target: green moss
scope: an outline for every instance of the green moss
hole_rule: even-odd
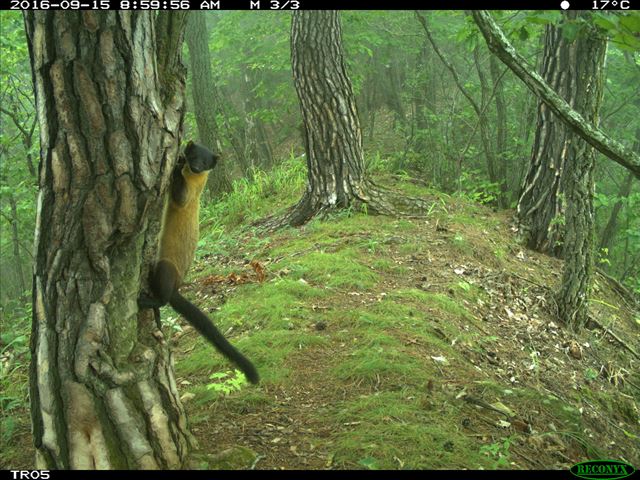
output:
[[[444,312],[468,319],[473,317],[469,311],[458,301],[443,294],[427,292],[417,289],[403,289],[393,292],[390,296],[391,299],[405,300],[413,302],[423,303],[428,306],[442,310]]]
[[[479,452],[479,445],[471,438],[463,434],[460,430],[455,409],[446,405],[435,411],[424,408],[424,398],[415,392],[402,390],[391,392],[384,392],[363,396],[353,401],[338,405],[334,419],[342,424],[349,423],[354,426],[348,431],[338,434],[335,441],[335,462],[342,467],[380,469],[393,469],[488,468],[488,458]]]
[[[397,377],[403,379],[411,379],[421,376],[421,363],[401,350],[402,345],[397,338],[387,335],[363,329],[362,336],[352,338],[353,350],[349,357],[340,361],[333,371],[337,378],[344,380],[365,380],[371,382],[377,382],[380,378]]]
[[[225,303],[221,308],[218,317],[222,325],[230,325],[268,326],[275,329],[282,328],[290,328],[293,321],[305,319],[310,315],[311,309],[309,302],[327,295],[325,290],[291,278],[287,278],[263,284],[246,285]]]
[[[303,279],[308,282],[332,288],[364,290],[371,289],[379,280],[379,275],[368,266],[355,260],[359,256],[351,249],[343,249],[338,252],[330,253],[320,251],[311,253],[281,262],[281,265],[290,271],[289,276],[294,279]]]
[[[405,275],[409,272],[408,268],[397,264],[391,260],[384,258],[380,258],[372,261],[372,267],[377,271],[383,273],[397,275]]]

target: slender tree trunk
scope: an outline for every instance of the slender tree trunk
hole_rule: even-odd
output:
[[[414,97],[415,123],[417,131],[415,146],[415,150],[426,157],[424,164],[426,174],[426,167],[431,166],[431,181],[435,182],[442,180],[441,176],[435,174],[435,170],[441,161],[440,145],[436,139],[438,135],[438,122],[431,121],[437,113],[436,106],[436,76],[433,60],[433,49],[425,37],[417,57],[416,68],[417,79]]]
[[[413,97],[413,101],[415,120],[415,127],[417,131],[416,138],[414,145],[415,150],[421,154],[434,153],[433,150],[429,151],[429,140],[431,136],[429,133],[429,115],[433,113],[433,91],[430,84],[430,80],[432,77],[430,61],[430,50],[425,39],[417,55],[416,66],[416,83]]]
[[[14,195],[9,193],[9,202],[11,210],[11,222],[12,237],[14,261],[15,263],[18,276],[20,291],[20,295],[22,298],[27,290],[27,286],[23,269],[23,262],[20,255],[20,239],[18,229],[18,224],[17,203]]]
[[[270,228],[275,228],[286,225],[302,225],[316,214],[336,209],[365,205],[369,212],[395,215],[402,211],[423,212],[428,208],[427,202],[402,196],[385,191],[368,180],[365,174],[361,130],[351,83],[347,75],[342,46],[342,35],[337,11],[298,11],[293,12],[291,40],[292,65],[296,90],[300,101],[303,119],[303,134],[307,159],[308,179],[306,191],[302,199],[281,218],[271,218],[261,223]]]
[[[518,144],[517,150],[514,154],[514,158],[525,158],[525,149],[527,148],[532,131],[535,132],[536,112],[536,96],[528,92],[519,120],[518,137],[521,141]],[[526,172],[528,171],[528,162],[520,160],[518,167],[518,174],[515,183],[518,187],[523,184]],[[517,187],[512,190],[511,195],[512,200],[516,202],[519,198],[520,191]]]
[[[423,27],[426,36],[438,56],[442,62],[450,72],[459,90],[468,101],[474,110],[477,116],[481,142],[487,165],[487,172],[491,182],[499,184],[503,193],[504,193],[506,178],[506,172],[501,172],[498,168],[496,164],[494,145],[492,139],[492,133],[489,129],[489,124],[486,112],[489,102],[498,86],[496,84],[491,90],[479,60],[478,48],[476,47],[473,52],[475,62],[481,86],[482,97],[480,105],[478,104],[461,80],[456,69],[448,60],[436,43],[430,31],[426,17],[417,11],[415,13],[416,17]],[[462,164],[465,150],[458,158],[457,167],[457,178],[461,179]],[[506,206],[506,199],[502,193],[498,200],[500,206]]]
[[[249,156],[252,160],[252,166],[255,167],[267,168],[273,165],[273,154],[272,149],[264,123],[256,113],[260,107],[259,102],[254,91],[254,87],[257,83],[255,76],[248,67],[244,65],[243,79],[244,95],[244,114],[246,126],[245,135],[246,150]]]
[[[368,72],[361,87],[360,100],[358,104],[358,112],[361,123],[365,123],[368,118],[367,134],[368,140],[372,140],[374,136],[375,120],[376,115],[379,104],[377,97],[379,88],[380,76],[377,72],[377,64],[371,56],[366,63],[368,63],[367,70]]]
[[[479,128],[482,145],[486,160],[488,173],[490,181],[501,186],[504,184],[505,178],[499,176],[495,147],[492,137],[494,136],[494,131],[491,127],[489,119],[487,115],[488,100],[493,90],[490,86],[480,60],[479,53],[479,45],[473,51],[474,61],[481,86],[481,99],[479,107],[476,108],[478,115]],[[505,207],[505,199],[501,196],[498,203],[501,207]]]
[[[396,55],[390,54],[389,56],[392,60],[384,66],[383,78],[385,79],[384,86],[382,90],[382,94],[388,107],[395,113],[394,120],[394,124],[398,122],[403,126],[406,120],[406,115],[400,93],[402,91],[403,79],[403,75],[402,68],[397,59]]]
[[[611,250],[612,242],[617,229],[618,217],[620,211],[622,207],[622,201],[617,201],[613,207],[608,221],[602,233],[599,246],[600,249],[604,249]],[[625,198],[629,196],[632,190],[633,176],[630,172],[620,187],[618,195],[619,198]],[[633,150],[638,151],[640,150],[640,127],[636,128]],[[637,100],[635,105],[640,107],[640,100]]]
[[[184,14],[106,11],[54,12],[24,11],[40,125],[41,161],[35,237],[36,253],[33,282],[33,322],[31,340],[30,398],[37,469],[177,468],[183,465],[193,444],[174,379],[171,354],[149,310],[138,312],[136,302],[141,284],[155,258],[163,199],[177,155],[184,110],[184,73],[180,60]]]
[[[611,211],[608,222],[602,232],[599,246],[600,250],[605,249],[610,252],[612,245],[613,239],[617,231],[618,217],[623,205],[622,201],[618,200],[614,205]],[[618,198],[625,198],[630,195],[634,176],[630,173],[628,173],[618,192]]]
[[[205,16],[198,12],[189,12],[187,27],[185,34],[185,39],[189,49],[189,55],[192,79],[192,95],[199,140],[203,144],[208,146],[215,151],[220,152],[221,148],[218,129],[215,117],[217,110],[214,91],[216,87],[213,78],[208,41],[209,37]],[[220,157],[216,166],[209,175],[207,184],[210,194],[214,197],[231,190],[231,185],[227,172],[224,155]]]
[[[215,97],[214,100],[221,114],[221,127],[226,133],[225,137],[227,138],[235,155],[236,162],[244,175],[249,175],[251,168],[250,162],[246,155],[246,148],[243,136],[244,129],[235,128],[228,119],[241,116],[240,112],[236,112],[231,103],[227,101],[226,92],[222,89],[213,88],[212,92]]]
[[[499,199],[501,206],[506,208],[508,206],[509,188],[507,162],[507,111],[504,92],[504,85],[499,66],[499,62],[493,54],[489,56],[491,78],[494,85],[493,89],[496,111],[496,124],[495,147],[496,163],[497,175],[500,180],[500,185],[501,195]]]

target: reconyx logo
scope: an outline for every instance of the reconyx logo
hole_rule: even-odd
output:
[[[611,460],[593,460],[575,464],[570,470],[574,475],[583,479],[595,480],[608,479],[621,479],[629,476],[633,474],[635,470],[634,467],[624,462]]]

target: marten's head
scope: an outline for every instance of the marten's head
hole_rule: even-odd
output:
[[[186,145],[184,156],[187,163],[191,171],[197,174],[214,168],[217,162],[219,157],[207,148],[191,141]]]

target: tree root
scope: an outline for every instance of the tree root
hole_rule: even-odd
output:
[[[307,191],[297,204],[290,207],[282,214],[274,214],[254,222],[253,225],[268,231],[273,231],[286,227],[299,227],[316,217],[325,217],[331,213],[349,208],[369,214],[376,215],[383,215],[407,218],[427,218],[436,206],[437,202],[415,197],[411,197],[367,181],[362,187],[352,186],[352,195],[349,202],[335,203],[325,202]]]

